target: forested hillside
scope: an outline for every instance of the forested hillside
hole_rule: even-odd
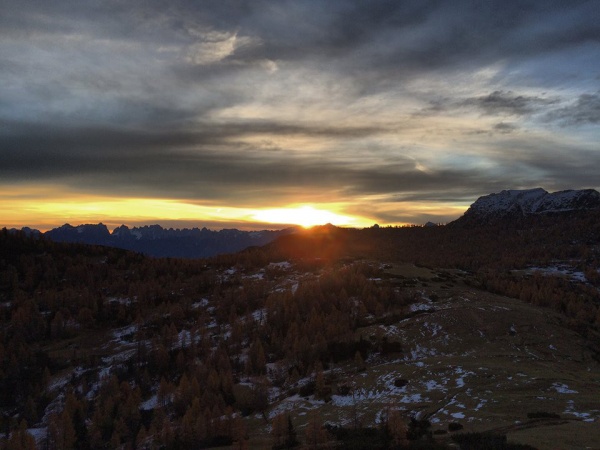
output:
[[[1,446],[7,448],[207,448],[220,445],[256,448],[343,446],[373,435],[364,448],[444,447],[447,441],[433,438],[425,410],[390,407],[369,424],[354,410],[354,420],[332,424],[317,415],[304,416],[281,406],[297,396],[327,407],[359,394],[343,373],[366,374],[376,361],[418,361],[418,354],[409,357],[408,337],[384,332],[402,321],[433,312],[438,298],[455,305],[465,295],[494,302],[481,293],[502,294],[555,312],[581,341],[583,361],[599,360],[600,296],[600,222],[597,216],[586,214],[567,218],[540,217],[514,225],[505,224],[465,230],[460,227],[341,229],[329,225],[286,236],[268,245],[205,260],[159,259],[111,248],[59,243],[0,231],[0,374]]]

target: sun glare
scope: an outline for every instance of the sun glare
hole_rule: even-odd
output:
[[[283,208],[263,210],[256,213],[253,217],[256,220],[261,222],[283,224],[295,224],[306,228],[318,225],[323,225],[329,223],[340,226],[349,225],[355,220],[353,218],[337,214],[327,210],[317,209],[311,206],[300,206],[302,207]]]

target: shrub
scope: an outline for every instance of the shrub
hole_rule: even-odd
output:
[[[345,396],[351,395],[350,394],[352,390],[352,387],[348,385],[344,384],[340,385],[337,388],[338,395]]]
[[[394,386],[400,388],[401,388],[407,385],[408,384],[408,380],[400,378],[398,378],[394,380]]]
[[[316,386],[315,382],[311,380],[299,388],[299,395],[303,397],[307,397],[314,394]]]
[[[430,432],[431,424],[428,419],[421,419],[421,420],[411,417],[410,422],[408,426],[407,437],[411,441],[420,439],[424,437],[430,438],[432,433]]]
[[[462,433],[451,436],[453,440],[460,445],[461,450],[478,450],[482,449],[491,450],[536,450],[536,448],[528,445],[518,444],[507,442],[507,436],[491,433]]]
[[[448,430],[452,432],[460,430],[464,428],[462,424],[455,422],[453,422],[448,425]]]
[[[502,450],[506,449],[507,439],[505,435],[501,435],[489,433],[466,433],[462,434],[453,435],[452,439],[459,444],[462,450],[476,450],[481,449],[498,450]]]
[[[527,413],[527,417],[530,419],[560,419],[560,415],[559,414],[541,411],[536,411],[538,412],[531,412]]]
[[[370,428],[361,428],[353,429],[329,426],[328,429],[341,444],[341,448],[348,450],[378,450],[380,449],[389,448],[390,442],[390,437],[384,429]]]

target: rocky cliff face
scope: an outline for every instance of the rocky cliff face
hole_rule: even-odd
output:
[[[495,193],[480,197],[465,213],[462,217],[452,223],[466,225],[488,224],[503,219],[512,219],[517,220],[521,218],[533,215],[557,213],[567,213],[572,211],[600,209],[600,193],[592,189],[578,190],[568,190],[550,193],[541,188],[525,190],[504,190],[499,193]]]

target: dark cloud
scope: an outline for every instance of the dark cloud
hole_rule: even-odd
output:
[[[341,138],[350,139],[390,132],[376,127],[346,127],[304,126],[282,123],[247,122],[220,126],[207,124],[194,131],[160,129],[155,131],[102,128],[41,127],[35,124],[10,124],[11,133],[0,134],[0,147],[6,151],[0,152],[0,173],[4,180],[40,180],[73,179],[75,184],[85,180],[85,186],[108,190],[134,186],[140,191],[147,189],[163,195],[175,194],[188,196],[205,195],[209,189],[218,198],[242,196],[240,191],[227,191],[227,186],[275,188],[279,185],[303,186],[320,185],[333,188],[341,180],[334,167],[339,167],[341,163],[322,159],[311,163],[312,157],[293,156],[287,152],[277,155],[244,141],[245,137],[267,133],[271,136],[307,136],[330,139]],[[195,191],[200,186],[204,186],[202,191]]]
[[[519,129],[518,128],[515,124],[502,122],[499,123],[498,123],[493,126],[493,130],[500,133],[511,133]]]
[[[225,124],[203,123],[195,123],[194,130],[163,127],[152,129],[142,129],[123,127],[70,127],[66,125],[42,125],[35,123],[0,121],[0,129],[5,128],[4,132],[0,131],[0,146],[5,150],[0,154],[0,158],[5,158],[5,164],[0,169],[8,171],[17,168],[8,166],[8,161],[23,161],[22,170],[32,169],[35,158],[48,154],[61,154],[68,158],[74,158],[78,156],[103,158],[109,155],[126,158],[141,158],[145,155],[156,153],[167,157],[186,151],[192,152],[207,149],[237,152],[237,150],[249,149],[250,144],[244,144],[241,140],[246,137],[257,135],[276,137],[297,136],[350,139],[394,133],[397,129],[380,126],[330,126],[318,124],[300,124],[254,120],[239,122],[230,122]],[[260,146],[253,149],[260,150]]]
[[[441,170],[428,173],[418,169],[412,159],[400,156],[378,165],[367,165],[353,159],[336,160],[317,154],[301,154],[252,151],[239,151],[240,141],[246,134],[264,131],[288,135],[301,134],[329,137],[370,135],[382,131],[368,128],[343,129],[305,128],[290,125],[262,124],[256,127],[241,124],[194,133],[144,132],[127,132],[120,130],[98,129],[33,131],[23,126],[28,132],[18,135],[0,137],[0,147],[15,150],[0,153],[0,173],[3,180],[53,180],[68,184],[74,189],[86,189],[119,195],[143,194],[164,197],[174,197],[210,201],[236,200],[245,203],[251,203],[253,197],[267,191],[272,199],[296,197],[302,192],[311,197],[330,196],[349,198],[355,196],[418,190],[425,192],[447,190],[449,186],[460,185],[467,189],[480,185],[485,177],[476,171],[460,170]]]
[[[488,95],[476,97],[468,99],[463,102],[463,106],[474,106],[481,110],[483,113],[491,115],[508,115],[519,116],[531,114],[549,105],[555,104],[558,101],[554,99],[548,99],[540,97],[514,94],[513,92],[495,91]]]
[[[491,158],[496,163],[494,172],[472,167],[420,170],[412,158],[398,156],[379,165],[367,165],[352,159],[344,161],[334,160],[318,154],[297,155],[288,152],[266,153],[231,149],[230,137],[216,129],[213,134],[126,133],[103,130],[81,130],[80,135],[52,133],[40,139],[19,137],[14,141],[21,145],[19,152],[0,153],[0,175],[3,180],[57,181],[79,192],[95,192],[119,196],[145,196],[165,198],[182,198],[203,203],[234,202],[240,205],[252,205],[266,195],[274,202],[295,200],[300,197],[310,201],[348,200],[357,197],[385,195],[382,202],[460,202],[503,189],[537,186],[560,189],[581,185],[595,186],[600,155],[589,151],[551,147],[546,141],[544,149],[522,140],[512,140],[504,143]],[[1,138],[2,148],[15,148],[10,139]],[[282,132],[296,133],[299,129],[282,127]],[[242,137],[247,128],[242,126],[236,138]],[[341,130],[334,130],[330,135],[334,136]]]
[[[557,121],[565,125],[581,125],[600,124],[600,94],[581,94],[575,102],[568,106],[551,111],[546,115],[546,119],[552,121]]]
[[[522,58],[533,53],[546,52],[598,40],[600,28],[593,18],[593,7],[589,2],[581,1],[570,3],[567,8],[561,1],[541,2],[520,1],[514,2],[486,2],[475,5],[469,1],[446,2],[440,1],[402,1],[387,0],[375,2],[365,1],[337,2],[257,2],[245,19],[236,20],[243,32],[261,35],[264,44],[248,53],[248,57],[263,57],[288,60],[321,57],[329,61],[333,59],[347,67],[355,65],[362,72],[394,69],[398,75],[460,64],[469,65],[495,61],[499,58]]]
[[[467,113],[474,110],[484,115],[491,116],[527,117],[539,114],[546,114],[559,104],[559,98],[548,98],[544,96],[517,94],[511,91],[496,90],[488,94],[475,96],[463,99],[447,97],[437,97],[428,101],[428,105],[414,114],[415,117],[421,117],[462,113]],[[512,124],[501,122],[492,127],[494,131],[504,133],[513,131],[517,128]],[[486,133],[486,129],[480,129],[475,132]]]

